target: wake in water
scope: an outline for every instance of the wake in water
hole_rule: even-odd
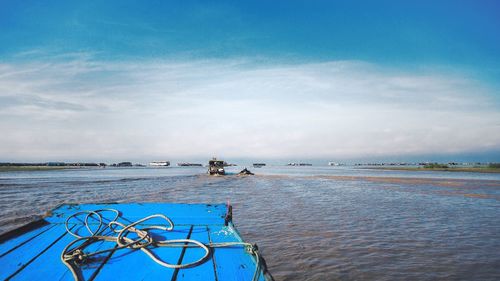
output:
[[[347,279],[363,280],[424,279],[454,279],[495,280],[500,274],[500,259],[496,249],[500,249],[498,211],[500,207],[500,179],[495,179],[493,175],[435,174],[431,177],[420,177],[422,173],[345,170],[341,172],[312,167],[303,169],[261,168],[256,176],[239,177],[234,175],[223,177],[208,177],[203,169],[114,169],[11,173],[3,173],[0,188],[0,231],[4,232],[30,221],[62,203],[135,202],[223,203],[229,200],[234,207],[235,224],[245,240],[254,241],[259,245],[271,272],[277,280],[318,280]]]

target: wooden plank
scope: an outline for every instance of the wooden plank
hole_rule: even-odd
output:
[[[158,264],[143,252],[139,250],[123,249],[114,252],[110,259],[106,262],[94,280],[170,280],[174,273],[174,269],[164,267]],[[158,247],[154,248],[150,247],[155,256],[168,263],[178,264],[182,252],[182,248]],[[157,240],[174,239],[188,239],[191,227],[184,226],[180,226],[169,232],[161,231],[151,231]]]
[[[210,256],[204,263],[191,268],[181,269],[177,271],[176,280],[203,280],[207,281],[216,280],[215,275],[213,259]],[[183,256],[182,263],[184,264],[193,262],[201,258],[206,253],[203,249],[195,247],[197,248],[186,248],[185,252]],[[191,233],[190,239],[196,240],[203,243],[207,245],[209,244],[208,228],[206,225],[201,227],[194,227]]]
[[[37,236],[27,243],[24,244],[0,258],[0,279],[3,280],[13,275],[22,270],[39,256],[49,249],[54,244],[58,242],[63,238],[68,236],[63,225],[57,225]],[[51,266],[55,264],[62,264],[59,260],[46,261]]]
[[[214,248],[213,257],[216,265],[215,269],[217,277],[217,280],[238,280],[242,281],[247,280],[252,280],[256,265],[255,260],[242,246],[231,246],[233,247]],[[212,243],[235,242],[243,242],[234,228],[231,223],[229,226],[209,226],[209,233]],[[261,272],[258,280],[265,281],[265,279]]]
[[[206,244],[224,242],[242,241],[238,233],[231,224],[227,227],[223,226],[227,207],[223,204],[216,205],[206,204],[167,204],[159,203],[135,204],[105,204],[63,205],[52,212],[52,216],[45,219],[50,225],[31,230],[0,244],[0,249],[6,249],[4,256],[0,256],[0,280],[11,277],[15,280],[73,280],[72,274],[59,258],[63,248],[76,238],[66,233],[64,225],[66,218],[77,211],[109,208],[118,209],[121,213],[120,222],[128,224],[153,214],[164,214],[171,218],[175,225],[173,231],[150,230],[155,240],[185,239],[190,238]],[[176,270],[159,265],[143,252],[139,250],[124,249],[106,253],[93,260],[78,267],[84,280],[169,280],[251,280],[255,269],[255,260],[241,245],[227,248],[218,248],[212,251],[213,255],[204,263],[192,268]],[[188,263],[199,259],[205,252],[199,248],[178,248],[149,246],[157,257],[170,264]],[[89,252],[116,247],[114,242],[99,241],[88,246],[84,251]],[[74,230],[83,236],[88,235],[83,225],[82,216],[78,219],[72,219],[70,226]],[[138,228],[154,224],[165,225],[165,220],[153,219],[138,226]],[[104,227],[113,214],[104,212]],[[91,229],[97,228],[96,220],[90,219]],[[115,236],[109,229],[105,229],[104,235]],[[129,237],[133,239],[135,234],[131,233]],[[265,280],[261,274],[258,280]]]
[[[27,243],[42,233],[54,226],[49,224],[50,225],[44,225],[38,228],[36,228],[24,233],[20,233],[16,236],[8,240],[3,241],[0,245],[0,258],[10,252],[26,243]]]
[[[13,280],[38,280],[42,276],[47,279],[54,280],[74,280],[71,271],[61,261],[60,256],[65,246],[77,238],[67,234],[51,247],[27,266],[20,272],[14,276]],[[104,253],[104,254],[94,257],[89,261],[78,268],[78,270],[83,278],[83,280],[89,280],[94,273],[111,253]],[[89,246],[84,249],[84,252],[90,253],[101,249],[114,248],[115,243],[111,242],[99,241],[89,245]],[[104,235],[112,235],[112,231],[106,227],[103,232]]]
[[[119,209],[123,217],[127,218],[131,221],[135,221],[152,214],[163,214],[172,219],[176,225],[196,225],[219,224],[223,224],[226,211],[226,204],[180,204],[158,203],[132,203],[130,204],[99,204],[63,205],[52,211],[52,216],[45,219],[52,223],[63,223],[68,216],[78,211],[85,210],[92,210],[109,208]]]

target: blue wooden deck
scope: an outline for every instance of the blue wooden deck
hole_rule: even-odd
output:
[[[61,260],[61,255],[65,246],[76,239],[66,231],[65,222],[68,216],[83,210],[116,209],[121,213],[118,221],[124,224],[129,224],[152,214],[163,214],[169,217],[175,225],[172,231],[151,230],[151,233],[162,239],[194,239],[206,245],[224,242],[243,242],[231,221],[227,222],[227,206],[223,204],[195,204],[135,203],[133,204],[96,204],[62,205],[54,210],[42,220],[33,223],[0,236],[0,280],[8,279],[15,280],[74,280],[72,273]],[[81,280],[245,280],[252,280],[256,266],[256,258],[241,246],[230,246],[232,247],[211,248],[209,258],[199,265],[190,268],[174,269],[161,266],[141,251],[127,248],[103,253],[87,260],[77,266]],[[187,248],[181,247],[165,247],[147,246],[155,255],[164,261],[173,264],[184,264],[198,260],[204,253],[203,249],[196,247]],[[83,215],[69,220],[68,229],[82,236],[90,236],[84,227]],[[98,241],[85,248],[85,253],[116,247],[116,243],[108,241]],[[114,218],[113,212],[102,212],[103,220],[103,235],[115,235],[106,224]],[[162,222],[158,219],[152,219],[138,226],[156,225]],[[268,280],[273,279],[259,270],[258,280]],[[98,221],[91,218],[89,225],[91,229],[97,229]]]

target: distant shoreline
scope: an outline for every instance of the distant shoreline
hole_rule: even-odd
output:
[[[392,166],[388,167],[387,166],[383,167],[379,166],[373,167],[368,167],[355,167],[358,168],[372,170],[382,170],[405,171],[417,171],[455,172],[461,172],[484,173],[500,173],[500,168],[482,167],[459,167],[437,168],[413,167],[396,167]],[[101,167],[85,166],[44,166],[0,166],[0,172],[27,171],[50,171],[68,169],[93,169],[97,169]]]
[[[480,167],[462,167],[440,168],[435,168],[413,167],[363,167],[363,169],[387,170],[413,171],[436,171],[459,172],[463,172],[486,173],[500,173],[500,169],[498,168]]]
[[[0,172],[22,171],[48,171],[55,170],[70,169],[89,168],[89,167],[68,166],[0,166]]]

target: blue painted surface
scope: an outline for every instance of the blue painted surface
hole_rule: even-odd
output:
[[[61,261],[60,257],[64,247],[76,239],[65,231],[64,223],[67,217],[81,210],[93,210],[112,208],[121,211],[118,221],[127,224],[153,214],[165,214],[174,222],[174,229],[170,231],[153,230],[149,232],[160,240],[169,239],[194,239],[205,244],[232,241],[242,241],[238,233],[231,224],[224,226],[227,209],[224,204],[174,204],[152,203],[143,204],[136,203],[132,204],[98,204],[62,205],[54,210],[43,220],[49,224],[41,224],[33,229],[23,230],[0,241],[0,279],[25,280],[73,280],[72,274]],[[244,250],[241,246],[216,248],[205,262],[195,267],[177,270],[161,266],[153,261],[143,251],[127,249],[103,253],[77,267],[84,280],[96,280],[251,280],[256,266],[255,258]],[[148,246],[156,256],[166,262],[175,264],[192,262],[203,256],[203,250],[199,248],[176,248]],[[69,227],[76,233],[87,237],[81,217],[70,219]],[[97,241],[84,250],[89,252],[116,247],[116,242]],[[112,212],[103,212],[103,235],[113,235],[106,222],[113,219]],[[94,229],[98,227],[97,220],[89,220],[90,227]],[[144,223],[142,226],[161,223],[160,221],[151,220]],[[265,280],[262,273],[258,280]]]
[[[46,231],[47,231],[55,225],[46,225],[44,226],[43,226],[27,232],[23,235],[14,237],[11,239],[4,241],[0,244],[0,257],[1,257],[21,246],[27,243],[33,239],[34,239],[42,233]]]

